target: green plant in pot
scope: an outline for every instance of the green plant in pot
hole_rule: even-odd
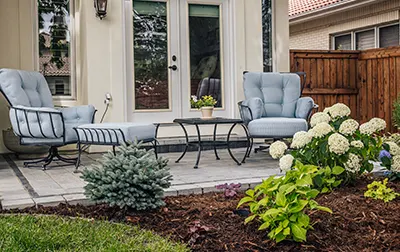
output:
[[[192,108],[196,108],[201,110],[203,119],[208,119],[212,118],[212,114],[214,109],[214,105],[218,102],[210,95],[206,95],[208,96],[203,96],[203,97],[199,99],[195,96],[191,96],[190,102]]]

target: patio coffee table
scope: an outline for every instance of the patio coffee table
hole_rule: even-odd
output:
[[[199,164],[203,144],[210,143],[213,145],[216,158],[218,160],[220,159],[217,152],[217,146],[227,146],[228,152],[231,158],[239,165],[245,162],[250,150],[250,140],[248,131],[247,127],[241,119],[232,119],[226,118],[217,117],[209,119],[193,118],[188,118],[176,119],[172,122],[179,124],[182,128],[184,132],[186,140],[186,145],[184,150],[180,157],[175,161],[177,163],[184,157],[188,149],[189,145],[198,145],[198,152],[196,162],[193,168],[197,169]],[[236,159],[232,153],[230,147],[230,139],[232,131],[237,124],[242,126],[246,134],[247,140],[247,147],[246,152],[241,162]],[[201,136],[199,125],[214,125],[213,137],[213,141],[202,141]],[[226,141],[217,141],[216,138],[217,126],[220,124],[232,124],[228,132]],[[197,135],[197,141],[189,141],[188,134],[185,125],[193,125],[196,127]]]

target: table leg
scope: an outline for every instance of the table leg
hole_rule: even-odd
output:
[[[250,136],[249,135],[248,129],[247,129],[246,125],[242,124],[241,125],[243,128],[245,132],[247,141],[247,146],[245,154],[242,160],[242,163],[245,163],[246,159],[249,155],[250,154],[252,145]]]
[[[214,128],[213,139],[213,143],[214,151],[216,159],[216,160],[220,160],[220,159],[217,152],[216,144],[216,140],[217,126],[219,124],[215,124]]]
[[[77,143],[78,147],[78,155],[77,160],[75,166],[76,166],[74,172],[74,173],[78,173],[78,169],[80,164],[81,154],[82,150],[81,143],[79,142]]]
[[[228,133],[227,140],[227,147],[229,154],[233,160],[238,164],[236,165],[241,165],[241,164],[234,156],[231,151],[230,146],[230,138],[232,131],[237,124],[238,123],[236,123],[232,125]]]
[[[200,159],[202,147],[201,138],[200,130],[198,124],[195,124],[196,130],[197,130],[198,140],[198,152],[196,162],[194,168],[195,169],[199,168],[198,167],[198,166]]]
[[[184,151],[181,155],[175,162],[175,163],[179,163],[179,162],[185,155],[188,149],[189,145],[189,141],[188,134],[183,124],[181,123],[179,123],[179,124],[183,130],[185,135],[186,141],[186,145]]]

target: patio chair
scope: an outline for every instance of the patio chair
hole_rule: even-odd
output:
[[[78,106],[58,109],[53,106],[53,99],[47,81],[41,73],[9,69],[0,69],[0,89],[10,106],[9,114],[13,130],[16,135],[20,137],[20,143],[23,145],[40,145],[49,146],[49,154],[44,158],[33,161],[25,162],[24,166],[43,163],[41,168],[45,169],[53,160],[57,159],[67,163],[76,164],[78,158],[67,158],[59,155],[58,148],[59,147],[69,144],[77,143],[78,137],[73,128],[83,124],[92,123],[96,110],[92,105]]]
[[[221,80],[216,78],[206,77],[208,78],[205,78],[200,82],[198,87],[196,97],[200,98],[207,95],[211,95],[217,102],[215,106],[216,107],[221,107]]]
[[[272,138],[274,141],[283,138],[292,138],[295,133],[299,131],[307,131],[309,127],[308,123],[312,110],[318,108],[311,97],[300,97],[302,89],[299,75],[295,73],[271,73],[249,72],[244,72],[243,78],[244,78],[243,86],[246,100],[238,102],[241,119],[246,123],[251,140],[247,155],[249,155],[253,146],[254,138],[264,138],[262,139]],[[262,146],[254,151],[266,149],[270,146]]]

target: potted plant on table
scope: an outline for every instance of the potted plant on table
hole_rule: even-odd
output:
[[[201,118],[205,119],[209,119],[212,118],[212,114],[214,109],[214,105],[218,102],[212,97],[213,96],[207,95],[199,99],[195,96],[191,96],[190,103],[191,103],[191,107],[194,108],[200,109],[202,116]]]

